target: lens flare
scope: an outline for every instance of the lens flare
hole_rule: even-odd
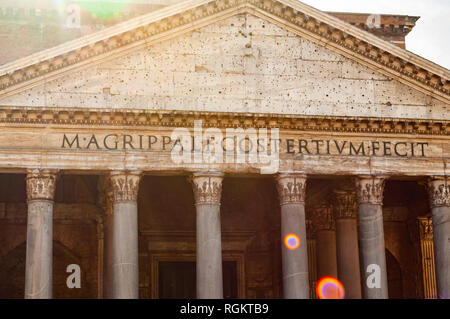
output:
[[[297,235],[293,234],[288,234],[287,236],[286,234],[284,241],[285,245],[288,249],[293,250],[297,249],[300,245],[300,239]]]
[[[340,281],[335,278],[329,276],[325,277],[324,277],[319,280],[316,286],[316,292],[317,296],[321,299],[344,299],[345,295],[345,291],[344,287]]]
[[[98,19],[108,20],[120,15],[126,9],[129,4],[128,1],[114,2],[106,2],[103,0],[75,0],[74,3],[78,4],[82,9]]]

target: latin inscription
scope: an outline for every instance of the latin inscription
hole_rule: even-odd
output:
[[[300,154],[307,155],[365,156],[384,157],[427,157],[429,143],[421,142],[386,140],[376,140],[356,141],[337,139],[312,139],[302,138],[274,139],[269,137],[265,138],[233,137],[227,136],[215,141],[211,138],[202,137],[201,142],[196,140],[196,136],[192,136],[191,152],[202,151],[198,149],[199,142],[206,151],[215,143],[219,143],[224,152],[237,151],[244,153],[249,153],[253,152],[260,153],[272,150],[285,154],[296,155]],[[62,134],[61,149],[84,150],[104,150],[108,151],[130,150],[152,152],[170,152],[177,146],[182,147],[180,139],[175,139],[170,136],[160,135],[144,135],[110,134],[103,135],[91,134]]]

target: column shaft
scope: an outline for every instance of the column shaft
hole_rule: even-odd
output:
[[[53,200],[56,182],[56,172],[35,170],[28,173],[27,178],[28,219],[27,224],[27,239],[26,258],[25,281],[25,299],[47,299],[52,298],[52,276],[53,254]]]
[[[195,173],[191,180],[193,188],[196,204],[196,236],[197,240],[196,245],[196,261],[197,283],[197,299],[223,299],[222,257],[221,236],[220,204],[223,174],[216,172],[201,172]]]
[[[338,219],[336,222],[336,237],[337,251],[338,273],[338,279],[341,281],[345,288],[345,299],[361,299],[361,279],[359,257],[358,240],[357,223],[356,219]]]
[[[362,269],[364,275],[363,280],[363,292],[366,299],[388,299],[388,289],[386,265],[384,236],[382,206],[384,186],[384,179],[376,177],[361,177],[357,179],[357,194],[359,206],[359,219]]]
[[[137,299],[139,296],[139,286],[138,247],[138,225],[137,202],[137,197],[140,177],[139,173],[117,172],[111,173],[111,182],[113,190],[114,203],[113,208],[114,214],[112,264],[112,297],[118,299]]]
[[[338,278],[342,283],[345,289],[345,299],[361,299],[361,279],[358,242],[357,215],[358,207],[355,193],[351,191],[335,191],[335,201],[334,210],[336,229],[337,262]]]
[[[324,204],[323,206],[319,206],[312,209],[311,216],[316,232],[317,258],[317,274],[318,280],[326,276],[337,277],[337,267],[336,244],[336,237],[335,224],[333,216],[332,207]]]
[[[429,182],[429,194],[432,211],[433,233],[435,259],[436,275],[438,298],[443,299],[450,299],[450,186],[448,178],[443,177],[434,179]]]
[[[326,276],[330,276],[336,278],[338,277],[337,268],[336,245],[336,232],[332,230],[323,230],[317,232],[316,238],[317,250],[318,251],[317,258],[317,271],[318,279],[322,278]]]
[[[280,197],[281,213],[282,260],[283,282],[283,293],[285,299],[309,299],[308,257],[307,252],[307,242],[305,218],[305,198],[306,176],[295,174],[281,174],[277,180],[278,193]],[[299,237],[300,241],[300,246],[295,249],[289,249],[285,244],[285,239],[288,234],[293,234]]]

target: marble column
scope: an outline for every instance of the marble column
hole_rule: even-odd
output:
[[[195,199],[196,211],[196,262],[197,284],[197,299],[223,299],[222,255],[221,234],[220,207],[223,174],[219,172],[199,172],[193,174],[191,179]]]
[[[114,216],[113,229],[112,268],[112,297],[116,299],[137,299],[139,296],[139,288],[138,249],[138,210],[137,201],[139,185],[141,176],[140,172],[132,171],[113,171],[110,176],[113,198],[113,211]]]
[[[305,202],[306,176],[302,174],[290,173],[282,173],[277,178],[277,187],[280,200],[281,212],[281,228],[282,250],[283,295],[285,299],[309,299],[310,294],[309,289],[307,243],[307,239],[305,219]],[[300,246],[296,249],[288,249],[284,243],[285,237],[289,234],[293,234],[299,237],[300,241]]]
[[[356,195],[354,191],[336,190],[334,193],[334,213],[336,229],[337,261],[338,278],[345,287],[345,299],[361,299],[361,280],[359,254],[358,241],[358,232],[357,217],[358,207],[356,199]]]
[[[336,278],[338,274],[337,271],[336,240],[335,222],[334,221],[332,207],[327,205],[312,208],[311,216],[316,232],[317,262],[317,277],[319,281],[322,277],[330,276]]]
[[[25,299],[48,299],[52,298],[52,276],[53,254],[53,215],[54,197],[57,175],[57,171],[45,170],[29,170],[26,180],[28,209],[27,224],[26,268],[25,271]]]
[[[428,191],[432,213],[433,233],[435,260],[436,277],[438,298],[443,299],[450,299],[450,177],[433,177],[428,184]]]
[[[383,195],[385,178],[373,176],[361,176],[356,179],[356,191],[358,203],[359,230],[360,246],[363,280],[362,284],[363,288],[363,296],[367,299],[388,299],[388,289],[386,265],[385,248],[382,205],[383,205]]]

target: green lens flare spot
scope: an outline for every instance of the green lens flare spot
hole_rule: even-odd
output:
[[[78,0],[73,2],[79,5],[81,9],[95,17],[99,19],[110,19],[115,17],[121,14],[129,4],[126,2],[115,2],[93,1]]]

